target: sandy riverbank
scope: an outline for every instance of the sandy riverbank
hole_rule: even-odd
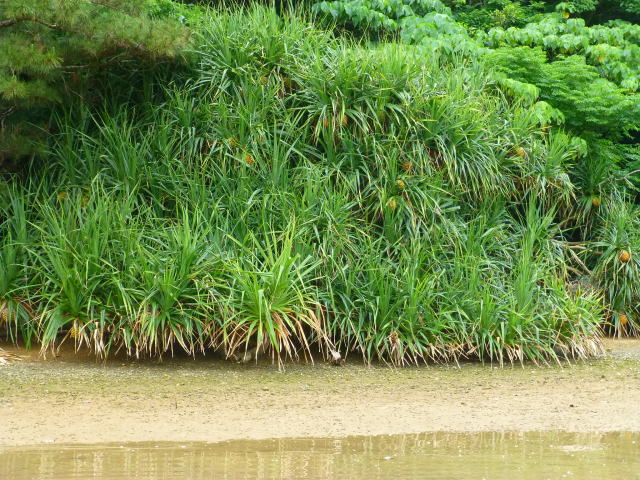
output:
[[[116,359],[100,363],[87,356],[64,353],[59,358],[43,360],[36,353],[2,347],[22,356],[22,360],[0,367],[0,445],[134,441],[211,441],[289,437],[313,437],[413,433],[429,431],[566,430],[581,432],[624,430],[640,432],[640,340],[607,341],[608,357],[560,367],[517,366],[500,369],[478,364],[392,369],[383,366],[369,368],[355,362],[339,368],[327,365],[288,365],[284,374],[268,363],[240,365],[213,359],[173,359],[162,362]]]

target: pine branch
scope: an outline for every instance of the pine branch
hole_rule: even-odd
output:
[[[91,64],[75,65],[65,65],[60,68],[65,71],[71,71],[103,67],[120,62],[133,59],[133,57],[129,56],[117,56],[107,61],[90,63]]]
[[[13,25],[19,23],[19,20],[13,19],[8,19],[10,20],[6,20],[0,21],[0,28],[4,27],[8,27]]]
[[[0,27],[8,27],[20,23],[29,21],[40,24],[50,29],[76,34],[83,35],[83,32],[77,30],[66,28],[62,26],[48,23],[44,21],[34,17],[26,17],[24,18],[12,19],[0,21]]]
[[[50,29],[81,35],[86,35],[86,34],[82,32],[77,30],[71,29],[58,25],[54,24],[50,24],[36,18],[28,18],[30,19],[25,19],[42,25]]]

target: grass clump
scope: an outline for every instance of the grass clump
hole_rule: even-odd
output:
[[[468,60],[452,63],[412,46],[391,43],[370,47],[334,37],[296,16],[279,17],[270,9],[259,7],[229,12],[210,12],[201,20],[195,66],[147,103],[89,113],[85,106],[63,118],[47,159],[35,159],[25,175],[5,178],[1,202],[0,296],[4,322],[11,337],[41,342],[45,349],[68,337],[102,355],[122,348],[132,355],[162,355],[177,347],[191,353],[210,349],[235,357],[253,348],[268,351],[277,361],[336,350],[397,365],[469,357],[499,361],[546,360],[597,353],[602,313],[599,294],[589,289],[571,289],[566,259],[569,254],[560,213],[571,208],[575,192],[567,174],[579,152],[563,133],[541,131],[531,107],[504,99],[481,64]]]

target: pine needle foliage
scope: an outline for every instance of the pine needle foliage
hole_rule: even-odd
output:
[[[78,88],[80,82],[86,71],[102,68],[118,62],[169,59],[178,56],[187,43],[188,33],[181,24],[173,20],[150,18],[146,11],[144,2],[124,0],[5,0],[0,3],[0,163],[27,155],[33,148],[29,141],[37,129],[48,129],[47,116],[50,105],[60,101]],[[29,121],[45,123],[29,125]]]

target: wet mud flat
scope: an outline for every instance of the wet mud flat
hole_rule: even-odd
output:
[[[289,364],[283,373],[268,361],[243,365],[212,358],[177,358],[161,361],[114,358],[102,363],[87,355],[64,351],[58,358],[41,359],[36,351],[26,352],[1,346],[22,358],[0,368],[0,446],[79,444],[122,442],[211,442],[289,438],[333,438],[437,432],[504,432],[559,431],[597,433],[620,431],[640,433],[640,342],[636,340],[613,340],[607,342],[607,357],[569,364],[542,366],[530,364],[500,367],[475,363],[392,369],[383,365],[368,367],[352,358],[343,368],[325,364]]]

